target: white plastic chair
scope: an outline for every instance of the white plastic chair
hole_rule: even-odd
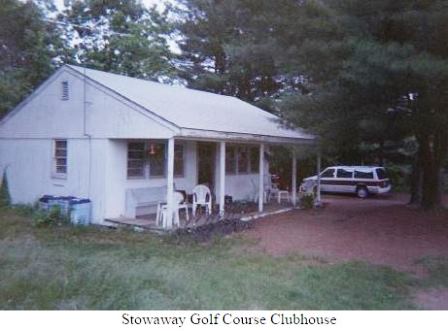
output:
[[[188,205],[185,203],[183,203],[184,197],[182,193],[175,191],[173,197],[173,206],[174,220],[174,224],[178,226],[180,225],[179,216],[179,210],[184,208],[186,215],[186,220],[189,221]],[[157,207],[157,213],[156,218],[158,225],[162,224],[163,228],[167,226],[166,221],[167,223],[167,213],[168,209],[167,207],[167,203],[159,203]]]
[[[212,209],[212,198],[210,190],[206,185],[198,185],[193,188],[193,196],[192,213],[194,217],[196,214],[196,210],[198,206],[205,206],[206,208],[206,214],[208,215],[211,213]]]

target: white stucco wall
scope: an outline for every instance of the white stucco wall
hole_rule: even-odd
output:
[[[101,222],[104,209],[105,178],[104,174],[106,155],[105,147],[107,140],[101,139],[92,139],[90,143],[88,139],[68,139],[67,144],[67,175],[65,179],[57,178],[52,175],[53,154],[53,139],[0,139],[0,169],[6,169],[11,197],[13,203],[20,203],[31,204],[44,194],[57,195],[69,195],[84,198],[89,198],[93,201],[92,210],[92,217],[95,222]],[[90,163],[90,154],[92,158]]]

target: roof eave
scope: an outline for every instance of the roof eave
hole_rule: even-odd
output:
[[[309,135],[302,137],[291,137],[277,136],[253,134],[247,133],[229,132],[209,130],[186,128],[181,128],[180,133],[177,137],[181,138],[208,141],[222,141],[237,142],[258,143],[281,144],[308,145],[316,145],[319,139],[315,136]]]

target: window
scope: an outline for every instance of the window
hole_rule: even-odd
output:
[[[376,172],[379,180],[384,179],[388,177],[386,170],[382,168],[378,168],[377,170],[376,168]]]
[[[321,178],[333,178],[334,176],[335,169],[329,169],[325,171],[321,174]]]
[[[128,142],[128,152],[127,173],[128,177],[144,177],[145,173],[145,142]]]
[[[247,147],[238,147],[238,153],[237,158],[238,158],[237,162],[238,166],[238,173],[248,173],[249,159],[249,155]]]
[[[150,177],[161,177],[165,176],[165,143],[149,143],[149,155]]]
[[[184,175],[184,145],[182,144],[175,144],[174,153],[174,176],[183,177]]]
[[[236,174],[236,147],[234,146],[226,146],[226,173],[229,174]]]
[[[258,173],[259,171],[259,148],[255,147],[251,147],[253,148],[250,148],[250,172],[253,173]]]
[[[65,177],[67,173],[67,140],[55,140],[54,143],[54,175],[58,176],[59,177]]]
[[[355,169],[354,176],[355,178],[364,179],[372,179],[374,178],[373,173],[372,171],[365,171],[367,172],[357,171]]]
[[[353,174],[353,172],[342,169],[338,169],[337,172],[337,177],[340,178],[352,178]]]
[[[69,100],[69,86],[68,81],[62,81],[61,86],[61,100],[65,100],[63,101]]]

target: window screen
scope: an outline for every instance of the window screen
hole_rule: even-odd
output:
[[[145,157],[145,142],[128,142],[128,154],[127,169],[127,173],[128,177],[144,177]]]
[[[54,147],[54,170],[56,174],[67,174],[67,140],[55,140]]]

